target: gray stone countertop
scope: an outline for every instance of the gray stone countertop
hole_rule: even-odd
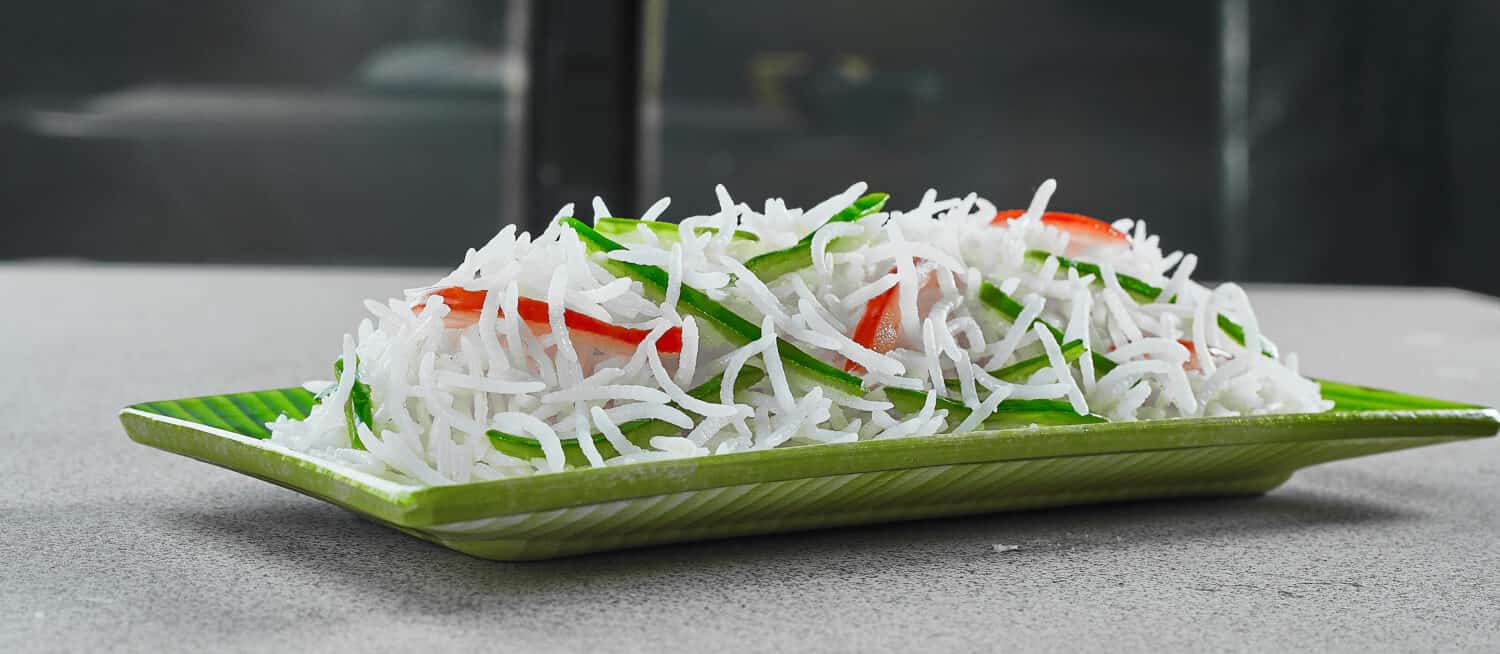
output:
[[[358,321],[361,297],[385,297],[433,278],[431,271],[402,270],[100,265],[64,262],[0,264],[0,445],[0,651],[205,650],[389,651],[435,649],[670,651],[1187,650],[1494,650],[1500,647],[1500,441],[1488,439],[1327,464],[1298,473],[1287,485],[1261,498],[1148,502],[992,515],[677,545],[526,564],[491,563],[439,548],[279,487],[129,442],[116,418],[119,407],[138,401],[289,385],[321,375],[342,334]],[[1305,287],[1251,287],[1264,327],[1314,375],[1463,401],[1500,405],[1500,300],[1451,290]],[[1020,547],[997,554],[995,543]]]

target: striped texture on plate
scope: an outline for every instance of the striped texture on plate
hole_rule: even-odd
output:
[[[313,396],[302,389],[284,389],[137,404],[123,410],[121,420],[133,440],[249,474],[333,503],[414,535],[476,556],[505,560],[538,559],[634,546],[858,524],[1144,498],[1257,494],[1276,488],[1298,468],[1338,459],[1491,435],[1500,427],[1494,410],[1323,381],[1325,396],[1339,403],[1335,413],[1178,420],[1043,428],[793,448],[583,470],[496,481],[436,487],[407,486],[334,466],[269,443],[264,425],[280,414],[305,417]]]

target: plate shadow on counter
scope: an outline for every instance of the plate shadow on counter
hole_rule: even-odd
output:
[[[1421,519],[1422,511],[1393,507],[1317,490],[1291,487],[1256,497],[1153,500],[934,519],[658,546],[545,561],[510,563],[483,560],[456,553],[303,497],[236,512],[180,510],[155,515],[172,537],[233,548],[248,559],[351,588],[365,596],[415,602],[442,613],[460,609],[475,596],[489,596],[498,601],[535,601],[577,586],[623,585],[667,590],[684,576],[731,574],[737,569],[760,568],[767,575],[814,577],[857,569],[919,573],[923,567],[951,567],[955,562],[989,566],[996,562],[1024,564],[1042,572],[1058,558],[1110,556],[1115,552],[1156,548],[1189,541],[1243,541],[1342,525],[1376,524]]]

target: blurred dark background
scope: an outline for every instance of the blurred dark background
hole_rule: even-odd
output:
[[[520,0],[242,0],[91,2],[65,1],[8,6],[0,26],[0,258],[77,257],[103,260],[339,264],[448,264],[507,221],[539,226],[563,203],[603,195],[617,214],[634,215],[659,194],[671,195],[679,218],[716,207],[712,185],[723,181],[739,199],[812,203],[861,178],[909,203],[930,185],[953,194],[976,190],[1003,205],[1024,206],[1037,182],[1052,176],[1062,184],[1055,206],[1103,217],[1144,217],[1171,247],[1197,251],[1206,277],[1267,281],[1450,285],[1500,294],[1500,271],[1487,260],[1500,228],[1488,205],[1500,165],[1500,3],[1484,0],[1291,2],[1282,0],[1158,1],[743,2]]]

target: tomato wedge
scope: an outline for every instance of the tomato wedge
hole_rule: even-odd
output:
[[[875,352],[883,354],[892,350],[899,344],[902,334],[902,317],[899,299],[900,283],[869,300],[851,338],[856,343]],[[852,361],[846,361],[844,368],[846,372],[857,372],[863,370],[860,365]],[[920,288],[927,288],[936,282],[935,274],[928,273]],[[896,273],[896,267],[889,272]]]
[[[852,340],[862,346],[875,352],[884,353],[894,349],[900,338],[901,330],[901,315],[898,298],[899,283],[868,301],[852,336]],[[846,360],[844,368],[846,372],[857,372],[863,369],[860,365],[851,360]]]
[[[564,311],[564,323],[575,343],[608,352],[634,353],[650,330],[621,327],[569,309]],[[457,287],[448,287],[430,293],[442,297],[450,312],[445,318],[445,324],[451,328],[463,328],[478,322],[488,292],[470,290]],[[550,333],[551,328],[547,302],[521,296],[517,307],[519,316],[537,336]],[[682,329],[675,327],[666,331],[656,342],[656,349],[663,354],[679,354],[682,348]],[[413,309],[421,310],[419,305]]]
[[[1128,243],[1127,236],[1104,221],[1079,214],[1049,211],[1044,213],[1041,219],[1043,223],[1069,234],[1069,245],[1065,254],[1070,257],[1096,247],[1125,247]],[[1003,225],[1024,214],[1024,210],[1005,210],[997,213],[991,225]]]

